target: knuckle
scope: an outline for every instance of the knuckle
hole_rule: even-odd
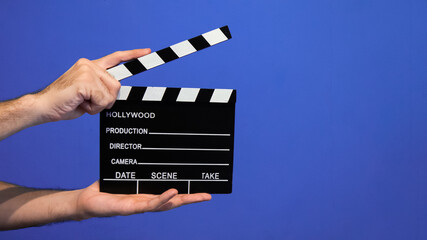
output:
[[[108,76],[112,79],[113,79],[117,81],[119,80],[116,80],[116,79],[112,74],[107,71],[105,71]]]
[[[92,70],[88,64],[82,64],[78,66],[78,70],[81,72],[91,72]]]
[[[80,72],[91,72],[93,71],[91,66],[92,64],[93,63],[89,60],[84,58],[81,59],[80,58],[76,64],[77,70]]]
[[[77,65],[84,65],[89,63],[91,61],[86,58],[81,58],[77,61]]]
[[[79,75],[81,79],[84,79],[85,80],[93,78],[93,76],[89,70],[84,67],[81,71]]]
[[[87,96],[87,92],[86,90],[88,89],[84,88],[84,86],[80,83],[79,83],[75,85],[77,94],[80,96]]]
[[[111,81],[111,84],[114,90],[116,90],[116,89],[121,87],[121,85],[119,81],[117,80],[116,79],[113,75],[108,72],[109,71],[104,70],[104,71],[106,75],[106,77],[109,81],[110,83]]]
[[[104,108],[108,105],[110,104],[110,98],[106,96],[104,97],[100,100],[98,105],[99,105],[100,108]]]
[[[120,82],[119,81],[115,81],[113,85],[115,91],[118,92],[120,90],[121,86]]]
[[[106,109],[111,109],[113,106],[115,102],[115,100],[113,101],[107,106],[106,105]]]
[[[94,104],[90,111],[91,112],[87,112],[91,115],[94,115],[100,112],[105,107],[103,107],[99,105]]]
[[[115,100],[116,102],[117,95],[111,95],[111,97],[109,103],[110,104],[114,104]]]
[[[98,113],[98,112],[94,110],[90,110],[88,113],[91,115],[94,115]]]
[[[115,98],[112,94],[107,101],[107,102],[105,106],[109,106],[113,104],[114,103],[116,98]]]
[[[116,51],[111,55],[115,58],[120,58],[123,54],[123,52],[121,51]]]
[[[86,82],[90,80],[94,77],[94,75],[90,69],[89,67],[85,66],[80,66],[75,70],[77,70],[74,77],[75,81],[80,82]]]

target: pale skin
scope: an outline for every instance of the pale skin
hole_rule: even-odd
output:
[[[188,194],[178,194],[177,190],[173,189],[168,190],[160,195],[146,194],[132,194],[128,195],[103,193],[99,191],[99,185],[98,181],[83,189],[68,191],[40,190],[27,188],[4,182],[0,182],[0,230],[16,229],[61,221],[74,220],[78,221],[94,217],[103,217],[134,214],[148,212],[166,211],[183,205],[210,200],[212,195],[206,193]],[[38,93],[25,95],[17,99],[0,103],[0,140],[29,127],[55,121],[75,119],[86,113],[93,115],[98,113],[105,109],[111,108],[114,103],[121,85],[118,81],[108,74],[107,69],[118,64],[150,53],[150,49],[136,49],[134,50],[116,52],[96,60],[80,59],[65,73],[45,89]]]

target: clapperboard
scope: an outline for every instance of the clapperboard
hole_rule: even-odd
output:
[[[218,193],[231,193],[232,189],[233,158],[234,146],[234,130],[236,91],[231,89],[168,88],[164,87],[138,87],[122,86],[113,108],[100,112],[100,190],[104,192],[125,194],[144,193],[158,194],[175,187],[180,193],[195,193],[199,192]],[[120,80],[205,48],[227,40],[231,38],[229,28],[225,26],[142,57],[112,68],[108,70],[116,79]]]

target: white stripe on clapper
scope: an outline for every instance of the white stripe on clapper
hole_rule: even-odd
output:
[[[119,91],[117,98],[117,100],[127,100],[127,99],[132,87],[130,86],[122,86]]]
[[[142,99],[144,101],[161,101],[166,90],[166,87],[147,87],[144,95]]]
[[[211,103],[228,103],[228,102],[233,91],[232,89],[215,89],[210,100]]]
[[[153,52],[153,53],[143,56],[137,59],[141,62],[141,63],[147,70],[155,67],[165,63],[160,57],[157,53],[158,52]]]
[[[197,97],[200,90],[200,88],[181,88],[178,96],[176,100],[178,102],[195,102]]]
[[[207,41],[210,45],[214,45],[224,41],[228,40],[228,39],[220,29],[216,29],[201,35],[207,40]]]
[[[182,57],[195,52],[197,51],[190,43],[188,40],[186,40],[179,43],[175,44],[169,47],[175,52],[175,53],[178,57]]]
[[[112,75],[115,79],[120,80],[129,77],[133,75],[125,66],[125,65],[122,64],[115,67],[108,69],[107,72]]]

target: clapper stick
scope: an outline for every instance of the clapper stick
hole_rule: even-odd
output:
[[[163,49],[119,65],[106,70],[119,81],[120,81],[126,78],[145,71],[163,64],[190,54],[225,41],[231,39],[231,35],[228,26],[223,26],[193,38],[186,40]]]

